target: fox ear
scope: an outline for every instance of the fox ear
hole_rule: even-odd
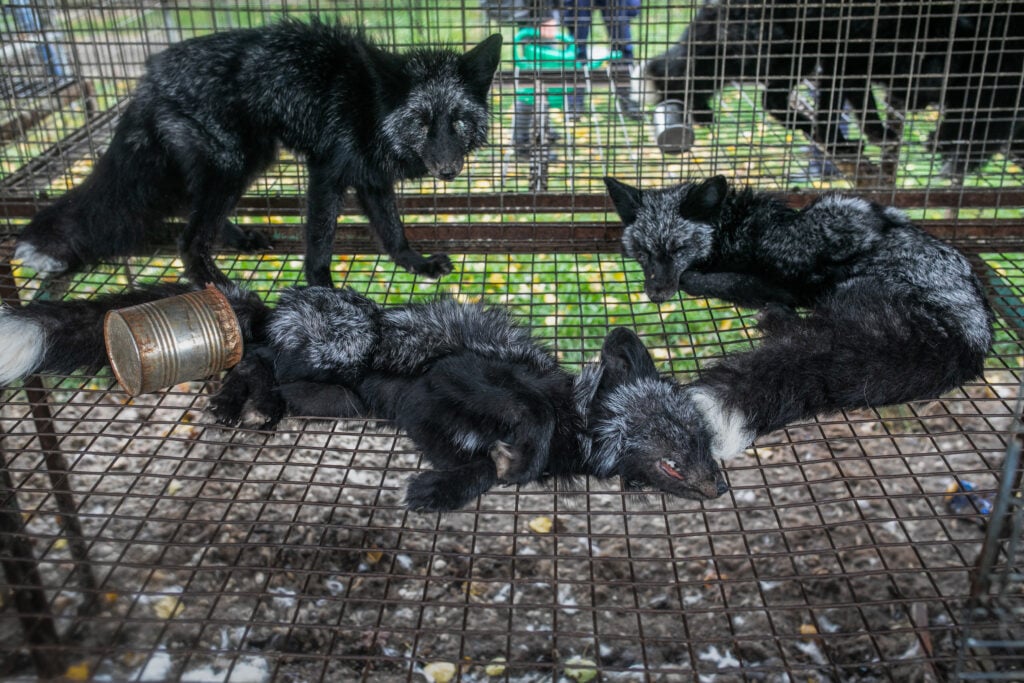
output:
[[[605,177],[604,182],[618,214],[626,226],[632,223],[636,220],[637,211],[641,204],[642,193],[639,189],[626,184],[611,177]]]
[[[466,81],[468,86],[479,99],[485,100],[496,70],[501,58],[501,50],[503,39],[501,34],[493,34],[460,57],[459,62],[459,70]]]
[[[693,188],[680,208],[684,216],[691,218],[713,219],[718,216],[728,191],[728,183],[725,177],[719,175],[711,177],[697,185]]]
[[[604,341],[601,354],[601,364],[603,371],[602,383],[615,386],[634,380],[644,378],[657,378],[659,374],[652,358],[641,340],[631,329],[619,327],[611,331]]]

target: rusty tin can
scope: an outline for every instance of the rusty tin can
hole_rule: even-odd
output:
[[[108,312],[104,321],[104,334],[108,360],[119,383],[127,393],[133,396],[154,391],[186,381],[203,378],[239,363],[243,350],[243,340],[238,320],[226,297],[212,285],[205,289]]]

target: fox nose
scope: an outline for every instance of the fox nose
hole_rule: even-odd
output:
[[[648,283],[645,288],[645,292],[649,300],[655,303],[661,303],[669,300],[676,292],[672,287],[660,284]]]
[[[721,496],[728,492],[730,488],[723,477],[720,474],[713,479],[707,479],[700,482],[696,488],[704,498],[710,500]]]
[[[721,496],[730,491],[730,487],[723,477],[719,476],[715,483],[716,488],[717,496]]]
[[[457,159],[430,165],[429,170],[431,174],[438,179],[444,181],[450,181],[457,177],[462,170],[463,164],[462,159]]]

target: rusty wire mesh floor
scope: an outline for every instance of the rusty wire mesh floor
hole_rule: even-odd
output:
[[[534,487],[491,491],[470,509],[442,516],[403,510],[403,484],[419,465],[418,454],[387,422],[287,420],[275,434],[215,427],[202,412],[213,380],[127,401],[109,378],[45,379],[46,390],[6,392],[0,413],[5,458],[63,643],[52,648],[73,677],[100,680],[304,680],[429,681],[446,662],[463,681],[538,681],[596,668],[606,680],[805,680],[818,681],[947,680],[958,665],[970,673],[981,665],[957,651],[971,570],[981,547],[985,517],[969,507],[950,507],[947,487],[966,480],[988,499],[996,487],[1020,377],[1019,315],[1024,254],[987,255],[999,310],[999,342],[985,378],[939,401],[831,416],[769,435],[726,468],[732,493],[706,503],[630,494],[592,481],[566,492]],[[749,314],[714,301],[655,308],[641,299],[636,269],[617,256],[489,256],[457,257],[457,274],[440,282],[397,286],[389,264],[373,256],[336,261],[336,278],[389,303],[445,291],[511,305],[572,366],[590,357],[611,324],[635,326],[665,369],[684,379],[706,362],[748,346],[756,336]],[[0,675],[30,674],[9,585],[0,614]],[[63,515],[42,460],[55,446],[66,457],[75,515]],[[272,280],[251,286],[271,289],[298,281],[300,262],[281,258]],[[606,315],[594,319],[576,301],[596,288],[604,294]],[[71,516],[83,527],[80,546],[60,530]],[[557,295],[534,276],[549,267],[557,270]],[[230,275],[252,281],[253,273],[227,260]],[[44,402],[53,414],[50,422],[37,411]]]

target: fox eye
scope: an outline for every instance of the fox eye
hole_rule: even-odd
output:
[[[431,122],[431,118],[429,114],[424,113],[419,116],[419,125],[421,129],[426,130],[430,128]]]

